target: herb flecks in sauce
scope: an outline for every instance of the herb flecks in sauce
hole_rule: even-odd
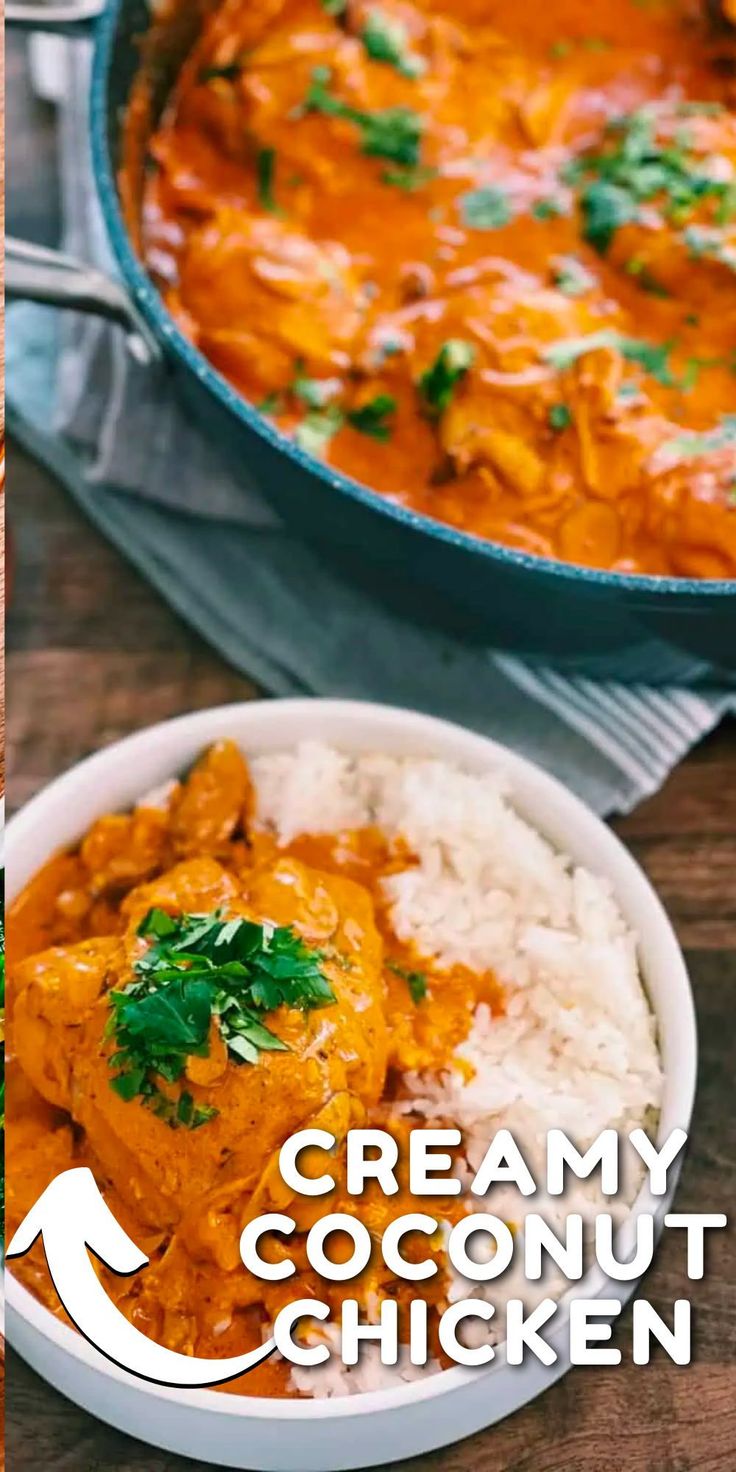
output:
[[[428,166],[419,165],[415,167],[399,168],[383,171],[382,178],[385,183],[410,193],[420,190],[437,177],[438,170]]]
[[[307,414],[295,431],[295,441],[302,450],[317,457],[323,456],[331,438],[343,427],[344,417],[342,410],[335,404],[322,411],[316,410]]]
[[[563,175],[578,191],[585,238],[601,253],[606,253],[617,230],[642,218],[643,207],[656,204],[664,219],[679,225],[685,224],[700,207],[708,208],[714,224],[723,225],[736,213],[736,177],[720,178],[706,157],[692,149],[686,135],[661,136],[661,123],[655,110],[642,108],[610,123],[605,148],[574,160]]]
[[[573,417],[570,409],[564,402],[560,402],[551,406],[549,410],[548,417],[551,428],[559,432],[569,427],[573,421]]]
[[[354,124],[359,130],[363,153],[369,156],[384,158],[410,168],[419,166],[423,119],[409,107],[399,106],[373,111],[358,109],[330,92],[331,71],[321,67],[314,70],[311,84],[303,105],[303,112],[314,112],[346,120]]]
[[[460,339],[450,339],[443,345],[434,362],[419,378],[419,391],[427,411],[432,416],[440,416],[450,404],[457,384],[465,377],[474,360],[475,350],[472,344]]]
[[[386,441],[390,435],[390,421],[396,410],[396,401],[390,394],[380,394],[364,404],[349,411],[346,417],[349,424],[358,431],[375,439]]]
[[[553,281],[556,287],[571,298],[584,295],[595,288],[596,280],[594,276],[578,258],[572,255],[564,255],[556,258],[553,262]]]
[[[423,58],[412,52],[405,27],[398,21],[388,16],[379,8],[374,8],[369,13],[362,30],[362,41],[369,56],[374,60],[392,65],[405,77],[416,78],[426,70],[426,64]]]
[[[486,186],[468,192],[460,197],[460,205],[464,222],[469,228],[483,230],[497,229],[510,223],[513,213],[508,193],[497,186]]]
[[[261,205],[267,212],[277,214],[282,213],[274,197],[274,189],[276,165],[276,154],[274,148],[260,148],[257,154],[256,166],[258,198]]]
[[[656,447],[684,433],[706,432],[733,409],[731,296],[736,280],[736,137],[730,81],[714,69],[702,30],[683,28],[679,5],[597,13],[590,38],[552,8],[499,4],[481,32],[470,4],[418,8],[409,0],[327,0],[305,9],[293,1],[257,14],[217,3],[150,146],[157,167],[145,179],[142,250],[171,311],[246,400],[273,404],[282,431],[377,493],[472,534],[538,555],[644,574],[711,578],[736,575],[736,538],[732,515],[723,516],[730,471],[717,450],[660,475]],[[433,403],[420,385],[448,341],[474,345],[474,368]],[[586,338],[585,353],[602,331],[609,352],[589,353],[568,387],[543,367],[548,348]],[[396,398],[397,413],[351,425],[349,414],[385,394]],[[341,390],[294,392],[290,367],[302,356],[312,384],[339,378]],[[237,62],[241,73],[202,88],[196,78],[202,66]],[[548,413],[557,400],[568,402],[575,423],[553,441]],[[273,149],[275,170],[259,198],[255,154],[259,145]],[[389,364],[380,345],[398,336],[402,354]]]
[[[391,960],[386,963],[391,972],[405,981],[412,999],[417,1006],[425,999],[428,988],[427,976],[422,972],[405,968]]]

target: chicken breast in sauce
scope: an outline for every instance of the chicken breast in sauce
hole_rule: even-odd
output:
[[[289,1250],[298,1267],[300,1292],[328,1297],[338,1311],[342,1289],[318,1279],[306,1261],[303,1233],[327,1210],[359,1211],[378,1236],[398,1208],[373,1187],[357,1202],[345,1190],[344,1139],[352,1125],[378,1123],[406,1135],[409,1121],[392,1118],[391,1100],[404,1071],[439,1063],[468,1031],[477,1001],[499,1002],[494,980],[456,967],[432,977],[409,970],[417,960],[390,935],[381,898],[381,875],[413,861],[372,830],[299,837],[284,849],[256,823],[248,767],[235,744],[221,741],[206,752],[187,775],[132,811],[98,818],[76,850],[53,857],[12,904],[8,918],[11,1065],[8,1116],[8,1220],[11,1233],[54,1175],[75,1165],[88,1164],[117,1218],[151,1260],[144,1272],[125,1279],[97,1266],[109,1295],[142,1331],[174,1349],[220,1357],[258,1344],[265,1324],[294,1296],[294,1282],[266,1284],[243,1269],[238,1246],[245,1221],[266,1210],[289,1210],[299,1231]],[[278,1148],[294,1131],[311,1125],[335,1135],[334,1189],[329,1198],[295,1197],[279,1178]],[[56,1313],[61,1312],[39,1243],[13,1269]],[[272,1362],[226,1389],[252,1394],[288,1394],[288,1367]],[[366,1303],[385,1292],[405,1297],[410,1286],[394,1280],[377,1257],[355,1287]],[[416,1006],[416,986],[436,988],[433,1008]],[[431,1302],[441,1301],[446,1277],[441,1271],[428,1288]],[[446,1220],[458,1213],[455,1199],[440,1203]],[[197,1035],[197,1017],[204,1000],[208,1010]],[[418,1208],[402,1185],[406,1211]]]
[[[374,1104],[382,1093],[387,1055],[381,947],[368,896],[349,880],[318,874],[293,860],[278,860],[241,885],[212,859],[184,861],[152,884],[130,892],[124,909],[134,917],[123,938],[53,949],[20,965],[15,973],[17,1057],[28,1076],[49,1102],[67,1110],[85,1132],[88,1144],[116,1192],[148,1226],[173,1228],[195,1203],[199,1216],[213,1192],[220,1206],[228,1196],[252,1190],[271,1151],[339,1093],[347,1093],[359,1104]],[[205,1105],[217,1111],[204,1129],[172,1129],[141,1100],[127,1101],[111,1088],[110,987],[123,986],[133,977],[128,958],[146,947],[136,932],[141,916],[157,904],[204,914],[216,893],[224,920],[238,916],[286,925],[330,951],[323,968],[335,1001],[315,1011],[281,1009],[269,1024],[285,1051],[263,1052],[255,1068],[232,1060],[214,1024],[207,1059],[189,1058],[183,1080],[197,1107]]]

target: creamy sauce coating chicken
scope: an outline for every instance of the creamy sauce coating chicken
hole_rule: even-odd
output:
[[[557,0],[548,6],[497,0],[252,0],[223,0],[211,12],[151,141],[141,219],[135,223],[143,256],[179,325],[232,383],[308,449],[393,500],[484,538],[565,561],[626,572],[718,578],[736,573],[736,41],[713,29],[703,0]],[[142,80],[130,117],[145,104]]]
[[[122,1280],[99,1266],[106,1289],[138,1328],[173,1349],[223,1357],[255,1345],[279,1308],[296,1296],[319,1296],[339,1307],[341,1287],[318,1279],[305,1260],[303,1236],[295,1244],[299,1278],[265,1285],[242,1268],[237,1244],[245,1221],[267,1209],[290,1209],[302,1233],[329,1209],[358,1213],[377,1236],[400,1210],[419,1209],[407,1191],[389,1201],[371,1187],[360,1200],[345,1195],[342,1143],[350,1126],[374,1122],[404,1138],[409,1125],[391,1114],[406,1070],[441,1066],[468,1031],[479,999],[500,1010],[503,999],[493,976],[440,970],[396,942],[381,895],[381,876],[412,863],[411,855],[372,830],[297,839],[286,849],[254,824],[254,800],[245,762],[232,742],[211,747],[162,808],[147,806],[98,820],[75,851],[53,857],[11,906],[8,917],[10,1052],[8,1103],[8,1228],[11,1233],[54,1175],[73,1165],[88,1163],[119,1221],[152,1260],[143,1273]],[[280,1006],[262,1016],[282,1051],[261,1050],[253,1063],[232,1056],[223,1017],[213,1015],[205,1049],[186,1057],[181,1078],[155,1077],[156,1097],[124,1097],[113,1087],[120,1034],[111,1035],[112,997],[136,981],[151,944],[145,918],[210,915],[216,912],[225,920],[288,928],[319,961],[332,1000],[314,1008]],[[292,1198],[277,1174],[278,1149],[286,1137],[307,1124],[329,1129],[338,1141],[335,1191],[329,1198]],[[13,1270],[54,1311],[62,1314],[38,1244]],[[269,1361],[227,1391],[279,1395],[288,1393],[288,1367]],[[393,1280],[377,1256],[353,1290],[366,1302],[389,1291],[405,1301],[412,1286]],[[190,1128],[156,1109],[178,1102],[184,1090],[203,1121]],[[443,1307],[444,1271],[429,1283],[432,1307]],[[439,1214],[452,1221],[460,1209],[455,1198],[436,1202]]]

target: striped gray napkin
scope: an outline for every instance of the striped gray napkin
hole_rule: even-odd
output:
[[[600,813],[625,812],[656,789],[689,748],[736,705],[736,690],[657,688],[573,679],[402,621],[341,580],[287,532],[243,474],[235,481],[213,447],[194,427],[170,395],[165,373],[133,363],[116,328],[68,314],[61,323],[42,309],[23,306],[8,313],[8,411],[13,430],[48,463],[99,528],[122,549],[178,612],[231,662],[275,694],[349,695],[408,705],[462,722],[520,750],[567,782]],[[111,264],[91,178],[86,111],[89,71],[88,44],[55,41],[51,74],[59,115],[60,164],[67,250],[101,265]],[[693,678],[707,673],[694,665]]]

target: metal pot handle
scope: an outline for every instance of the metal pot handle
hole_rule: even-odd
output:
[[[40,4],[32,0],[7,0],[4,13],[6,24],[21,28],[66,33],[72,29],[77,30],[95,20],[103,11],[106,0],[41,0]]]
[[[56,250],[7,236],[5,243],[5,292],[7,300],[24,299],[101,316],[124,327],[131,353],[140,362],[149,364],[162,359],[161,349],[145,321],[121,284],[89,264]],[[105,0],[19,0],[7,0],[4,11],[6,24],[22,28],[64,34],[84,32],[103,11]]]
[[[147,324],[121,285],[98,269],[59,251],[8,236],[5,247],[5,289],[7,299],[24,299],[101,316],[119,324],[125,329],[131,354],[141,363],[151,363],[161,358],[161,351]]]

